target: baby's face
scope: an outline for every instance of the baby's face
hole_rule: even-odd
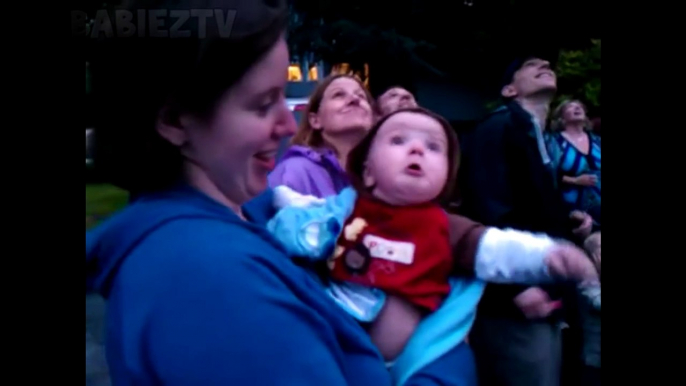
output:
[[[364,176],[365,186],[376,186],[372,194],[383,201],[393,205],[407,205],[428,202],[438,197],[447,182],[449,169],[448,160],[448,141],[445,131],[439,122],[427,115],[411,112],[402,112],[391,117],[382,125],[372,143],[367,160]]]

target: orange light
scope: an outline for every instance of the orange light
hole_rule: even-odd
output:
[[[309,80],[313,80],[311,81],[317,80],[319,79],[318,72],[318,70],[316,66],[312,66],[314,67],[311,67],[308,74]]]
[[[288,68],[288,81],[302,81],[302,73],[300,67],[297,65],[290,65]]]

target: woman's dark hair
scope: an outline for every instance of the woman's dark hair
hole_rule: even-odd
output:
[[[426,115],[440,123],[445,132],[448,142],[448,178],[445,186],[437,198],[437,201],[442,204],[447,204],[449,200],[453,198],[452,195],[458,171],[460,158],[460,150],[458,138],[454,130],[447,120],[441,116],[421,107],[408,108],[400,109],[385,116],[377,122],[370,130],[364,138],[350,153],[348,157],[347,167],[347,171],[352,184],[359,193],[369,193],[369,187],[365,187],[363,177],[368,155],[374,139],[382,126],[388,119],[395,115],[403,113],[412,113]]]
[[[148,18],[150,10],[167,11],[160,24],[169,32],[178,19],[173,11],[211,12],[211,16],[198,23],[199,17],[192,17],[180,28],[191,35],[186,37],[151,36],[150,30],[145,28],[136,36],[111,36],[93,40],[93,56],[90,61],[92,73],[92,89],[96,110],[94,167],[107,181],[136,193],[165,188],[177,182],[181,176],[183,160],[178,149],[160,137],[155,128],[158,118],[174,124],[181,114],[191,114],[200,119],[211,119],[217,103],[225,92],[239,80],[258,61],[263,57],[285,31],[287,16],[285,0],[133,0],[124,6],[134,17],[131,24],[148,26],[147,19],[138,23],[138,15]],[[235,17],[228,32],[223,34],[217,24],[222,21],[231,23],[231,16]]]

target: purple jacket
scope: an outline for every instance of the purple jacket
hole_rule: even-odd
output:
[[[333,151],[326,149],[314,149],[296,145],[288,149],[268,178],[270,187],[285,185],[300,193],[320,197],[324,197],[337,194],[350,183],[346,173],[340,165]]]

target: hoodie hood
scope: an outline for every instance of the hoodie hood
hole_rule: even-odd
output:
[[[303,157],[317,164],[322,165],[326,162],[338,166],[341,171],[344,171],[337,158],[335,154],[332,150],[326,148],[316,149],[298,145],[294,145],[286,149],[280,160],[280,162],[292,157]]]
[[[284,153],[270,179],[270,186],[276,186],[282,184],[294,184],[302,186],[289,186],[298,192],[321,196],[340,193],[346,187],[350,185],[350,181],[346,172],[340,164],[334,152],[326,148],[311,148],[303,146],[295,145],[288,148]],[[288,162],[295,159],[306,160],[306,162]],[[303,185],[302,180],[308,180],[311,186]],[[292,165],[287,170],[283,169],[286,164]],[[290,175],[285,177],[284,173]],[[293,168],[294,163],[297,167]]]
[[[173,190],[142,196],[125,208],[94,229],[86,232],[86,292],[96,291],[107,298],[113,281],[121,264],[134,248],[150,234],[163,225],[180,219],[195,218],[215,219],[232,223],[241,222],[238,216],[229,209],[193,188],[183,185]],[[264,222],[271,215],[250,210],[245,214],[257,222]],[[269,200],[271,196],[260,198]]]

